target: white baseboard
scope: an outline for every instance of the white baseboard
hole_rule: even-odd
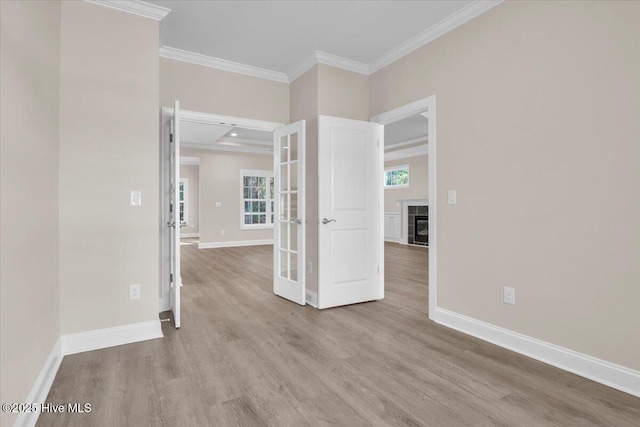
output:
[[[399,238],[385,237],[384,240],[386,242],[397,243],[401,243],[403,239]]]
[[[273,239],[265,239],[263,240],[255,240],[233,241],[212,242],[198,243],[198,249],[220,248],[237,247],[249,246],[264,245],[273,245]]]
[[[180,236],[182,238],[199,238],[199,233],[181,233]]]
[[[305,290],[305,302],[315,308],[318,308],[318,303],[317,294],[318,293],[308,290],[309,289]]]
[[[436,308],[435,322],[492,343],[548,364],[584,377],[635,396],[640,397],[640,372],[584,354],[524,335],[441,308]]]
[[[61,336],[62,346],[62,354],[67,355],[110,347],[164,337],[163,336],[159,319],[151,321],[129,324],[116,327],[95,330]]]
[[[39,405],[45,402],[63,358],[61,339],[58,338],[37,377],[32,388],[24,401],[26,403],[34,403]],[[28,427],[32,427],[36,425],[40,412],[20,412],[13,426]]]

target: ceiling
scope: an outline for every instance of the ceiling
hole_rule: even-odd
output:
[[[171,9],[170,13],[161,21],[160,45],[237,63],[288,74],[317,51],[365,65],[373,63],[429,29],[436,30],[441,29],[443,21],[453,22],[452,15],[458,25],[476,15],[483,2],[475,2],[467,0],[444,1],[262,1],[168,1],[151,0],[147,2]]]
[[[213,149],[229,151],[242,151],[251,153],[268,154],[272,153],[273,141],[273,132],[248,129],[226,125],[183,120],[181,123],[180,133],[181,145],[187,148],[196,148]]]
[[[427,144],[426,140],[428,131],[428,119],[418,113],[402,120],[386,125],[384,129],[384,133],[385,147],[389,147],[401,143],[407,143],[407,145]],[[413,141],[412,144],[408,142]]]

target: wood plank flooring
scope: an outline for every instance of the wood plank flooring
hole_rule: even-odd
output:
[[[41,414],[38,426],[394,426],[640,426],[640,399],[623,393],[430,322],[427,316],[427,249],[388,243],[386,247],[386,298],[381,301],[325,310],[299,306],[272,294],[272,246],[198,250],[194,245],[183,245],[183,327],[176,331],[169,322],[162,323],[165,338],[64,357],[47,401],[52,403],[91,402],[93,410],[88,414]]]

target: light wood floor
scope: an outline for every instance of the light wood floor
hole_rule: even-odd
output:
[[[161,324],[166,338],[64,357],[47,402],[90,402],[94,410],[89,414],[42,414],[39,426],[259,426],[266,425],[313,426],[318,425],[373,426],[407,425],[412,426],[639,426],[640,400],[636,398],[432,323],[427,317],[427,249],[386,244],[386,298],[381,301],[319,311],[286,301],[272,294],[272,250],[271,246],[199,250],[195,246],[183,245],[183,327],[177,331],[168,323]]]

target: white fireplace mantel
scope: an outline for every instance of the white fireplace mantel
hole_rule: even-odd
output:
[[[408,206],[429,206],[429,199],[398,199],[396,200],[402,204],[402,213],[401,217],[402,225],[401,223],[402,234],[399,243],[404,244],[408,244]]]

